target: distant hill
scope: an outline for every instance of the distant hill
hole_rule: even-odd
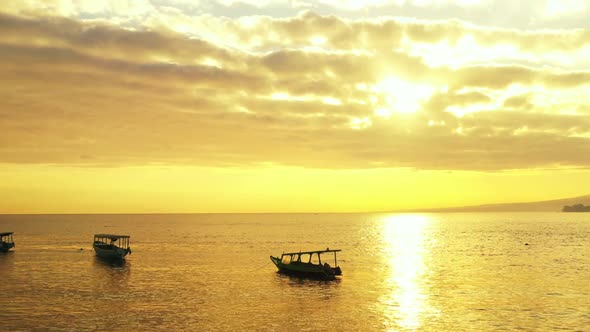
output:
[[[501,204],[490,204],[471,206],[445,208],[423,209],[419,209],[405,210],[400,212],[560,212],[565,205],[572,205],[579,204],[590,205],[590,195],[576,197],[552,200],[532,202],[511,203]]]

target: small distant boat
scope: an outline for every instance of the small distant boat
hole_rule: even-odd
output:
[[[2,232],[4,233],[0,233],[0,252],[8,252],[10,249],[15,247],[15,245],[13,237],[13,232]]]
[[[97,256],[104,258],[113,259],[123,259],[126,255],[131,254],[131,249],[129,243],[130,236],[126,235],[106,234],[95,234],[94,237],[93,247]]]
[[[280,273],[304,277],[317,278],[315,279],[330,280],[335,279],[336,276],[342,275],[342,272],[337,263],[336,253],[342,250],[338,249],[332,249],[327,248],[326,250],[284,253],[279,257],[270,256],[271,261],[276,265]],[[322,261],[322,254],[333,254],[334,256],[334,266],[331,266],[328,262]]]

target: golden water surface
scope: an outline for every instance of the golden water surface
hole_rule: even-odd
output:
[[[3,303],[0,318],[3,328],[10,330],[39,330],[82,331],[86,330],[259,331],[400,331],[587,330],[590,325],[590,237],[590,214],[539,213],[465,214],[322,214],[134,215],[0,216],[0,231],[15,231],[15,252],[0,255],[0,294]],[[286,251],[315,250],[327,247],[343,249],[337,257],[344,276],[332,282],[298,279],[278,274],[268,257]],[[131,235],[132,255],[123,263],[106,262],[94,257],[91,242],[93,233],[122,233]]]

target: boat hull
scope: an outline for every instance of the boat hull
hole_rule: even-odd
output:
[[[14,248],[14,243],[0,242],[0,252],[7,252],[11,249]]]
[[[282,263],[280,258],[272,256],[270,256],[271,261],[274,263],[280,273],[301,277],[308,278],[324,280],[334,280],[337,274],[336,269],[340,271],[339,267],[337,268],[327,268],[323,266],[314,264],[301,263],[295,264],[286,264]],[[342,273],[340,272],[338,275]]]
[[[109,259],[124,259],[124,257],[130,253],[130,250],[116,247],[114,248],[101,248],[97,246],[94,246],[94,250],[97,256],[102,258]]]

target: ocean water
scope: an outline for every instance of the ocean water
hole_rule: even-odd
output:
[[[3,329],[14,331],[306,331],[544,331],[555,330],[586,331],[590,330],[590,213],[463,213],[459,214],[236,214],[162,215],[0,215],[0,231],[15,231],[15,251],[0,255],[0,323]],[[334,282],[308,280],[279,275],[268,255],[279,255],[284,251],[315,250],[327,247],[343,249],[337,258],[344,275]],[[93,233],[121,233],[130,235],[133,252],[124,263],[109,263],[96,258],[91,248]]]

